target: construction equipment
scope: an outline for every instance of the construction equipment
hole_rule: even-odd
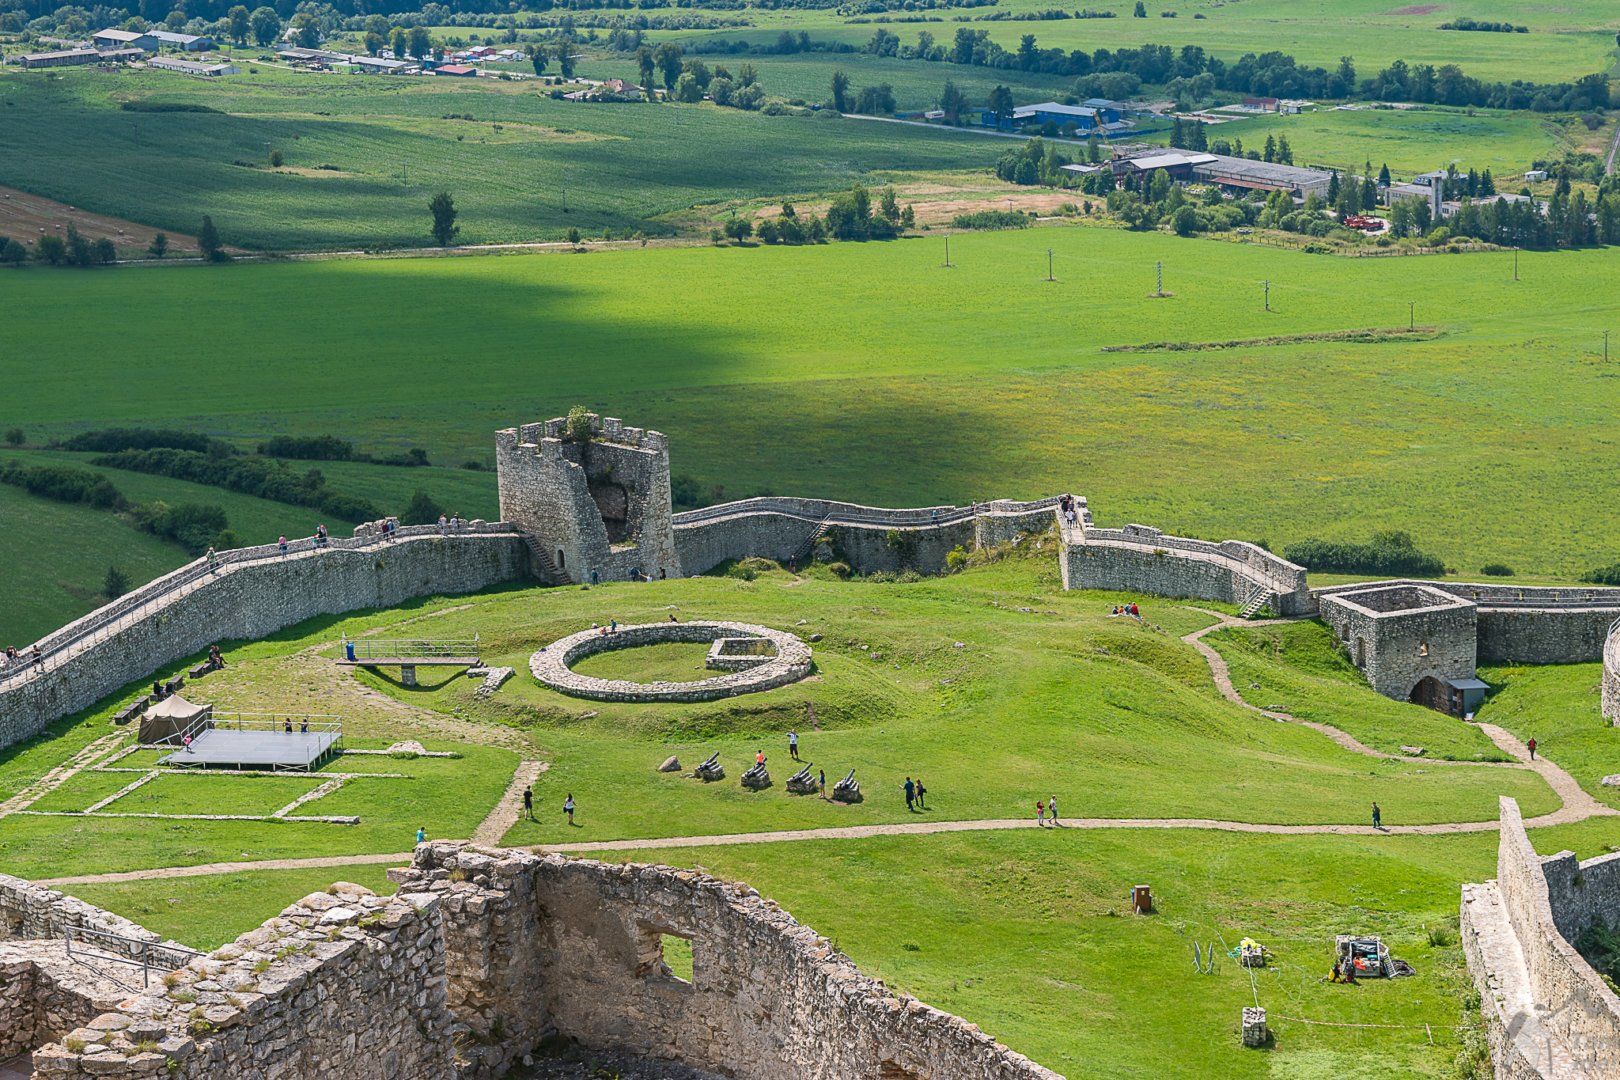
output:
[[[1343,976],[1352,974],[1356,978],[1392,978],[1413,974],[1413,969],[1404,961],[1392,959],[1388,949],[1377,936],[1337,935],[1335,941],[1335,968]]]

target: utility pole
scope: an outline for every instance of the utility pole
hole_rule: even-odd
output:
[[[944,266],[950,269],[952,265],[950,261],[949,250],[949,236],[947,233],[944,238],[945,246],[945,259]]]
[[[1156,295],[1161,297],[1163,296],[1162,277],[1162,261],[1156,261]]]
[[[1415,301],[1409,301],[1409,330],[1415,329]]]
[[[1047,252],[1048,256],[1048,282],[1054,281],[1052,265],[1053,254],[1052,249],[1049,248]]]
[[[1604,361],[1606,364],[1609,360],[1609,343],[1610,331],[1606,329],[1603,333],[1604,341]]]
[[[1263,282],[1264,294],[1264,310],[1270,312],[1271,310],[1269,304],[1269,279]]]
[[[1514,257],[1513,260],[1513,281],[1519,282],[1518,261],[1519,248],[1516,241],[1513,250]]]

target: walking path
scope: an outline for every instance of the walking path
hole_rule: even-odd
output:
[[[547,763],[527,760],[520,763],[506,792],[496,806],[474,832],[471,839],[473,843],[488,846],[498,845],[500,840],[517,821],[522,811],[522,794],[525,788],[531,787],[538,777],[549,768]]]
[[[1037,828],[1037,823],[1026,818],[911,822],[745,833],[573,842],[535,846],[530,850],[563,853],[654,850],[679,848]],[[1067,818],[1054,830],[1151,829],[1195,829],[1267,835],[1448,835],[1497,831],[1498,820],[1375,827],[1355,824],[1274,824],[1194,818],[1107,819]],[[1559,809],[1524,822],[1529,827],[1562,825],[1620,812],[1594,799],[1566,771],[1544,758],[1530,759],[1527,747],[1510,733],[1494,724],[1478,723],[1478,727],[1515,762],[1425,762],[1435,765],[1530,769],[1538,773],[1563,801]],[[38,883],[49,886],[110,883],[243,872],[409,863],[412,852],[220,863],[45,879]],[[1226,699],[1275,720],[1311,727],[1353,752],[1378,758],[1413,760],[1374,750],[1333,726],[1302,721],[1285,713],[1257,708],[1244,701],[1233,686],[1227,664],[1217,651],[1200,639],[1209,632],[1229,626],[1261,626],[1298,620],[1286,619],[1247,621],[1199,608],[1219,621],[1181,638],[1199,650],[1209,664],[1215,684]],[[493,847],[516,821],[521,811],[521,792],[547,769],[545,762],[525,761],[519,765],[504,797],[474,833],[473,842]]]
[[[24,809],[36,802],[111,751],[124,737],[125,732],[119,731],[100,737],[92,742],[68,761],[52,769],[37,781],[25,788],[10,799],[0,804],[0,818]]]

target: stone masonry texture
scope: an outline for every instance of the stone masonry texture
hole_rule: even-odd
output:
[[[655,866],[610,864],[514,851],[485,851],[453,843],[419,845],[412,867],[391,872],[403,903],[436,899],[444,913],[450,1006],[469,1031],[464,1078],[494,1078],[548,1035],[564,1035],[586,1046],[617,1049],[751,1080],[1056,1080],[1056,1074],[1001,1046],[974,1026],[865,977],[824,938],[745,886],[726,883],[696,872]],[[690,984],[673,976],[662,962],[661,934],[692,941],[695,976]]]
[[[1580,863],[1570,851],[1539,858],[1528,838],[1515,800],[1502,797],[1497,878],[1480,886],[1465,886],[1461,913],[1465,951],[1471,973],[1484,998],[1499,1077],[1620,1077],[1620,1000],[1570,943],[1595,924],[1614,926],[1620,918],[1620,856],[1610,855]]]

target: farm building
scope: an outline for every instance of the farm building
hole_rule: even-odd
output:
[[[93,34],[93,41],[96,47],[106,49],[137,48],[147,52],[157,52],[159,47],[157,39],[149,33],[145,33],[109,28]]]
[[[398,74],[414,66],[405,61],[367,56],[354,56],[351,61],[361,74]]]
[[[432,69],[432,73],[436,75],[458,77],[476,77],[477,69],[470,66],[458,64],[440,64]]]
[[[1116,175],[1142,177],[1157,171],[1163,171],[1173,180],[1186,182],[1195,179],[1194,170],[1196,166],[1217,160],[1216,155],[1174,150],[1161,153],[1153,153],[1116,160],[1113,165]]]
[[[1243,108],[1254,111],[1267,112],[1277,112],[1280,104],[1279,99],[1272,97],[1244,97],[1240,103]]]
[[[17,58],[17,62],[25,69],[47,68],[90,64],[100,62],[101,55],[93,49],[72,49],[49,52],[24,54]]]
[[[146,63],[149,68],[173,71],[191,75],[214,77],[236,74],[240,71],[236,66],[228,63],[210,63],[167,57],[155,57]]]
[[[166,30],[148,30],[148,35],[156,40],[160,48],[166,48],[184,52],[200,52],[207,51],[215,47],[215,43],[209,37],[171,32]]]
[[[137,48],[99,50],[100,60],[105,63],[128,63],[140,60],[148,55],[145,51]]]
[[[321,50],[293,47],[283,49],[277,52],[277,58],[292,65],[307,66],[349,62],[350,57],[345,54]]]
[[[1197,155],[1208,160],[1197,162],[1193,170],[1194,179],[1235,191],[1284,191],[1296,199],[1302,200],[1312,194],[1326,196],[1333,176],[1327,171],[1221,155]]]
[[[1088,132],[1101,126],[1108,130],[1118,130],[1128,125],[1121,124],[1119,111],[1111,106],[1102,107],[1065,105],[1057,102],[1047,102],[1016,108],[1012,117],[1014,126],[1051,123],[1061,126],[1072,126],[1083,132]]]

